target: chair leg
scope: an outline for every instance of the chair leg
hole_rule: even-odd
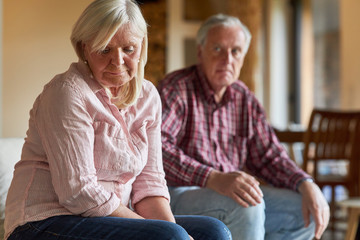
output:
[[[354,240],[356,236],[357,230],[359,225],[360,209],[360,208],[350,208],[350,213],[348,221],[348,223],[345,240]]]
[[[335,212],[336,212],[335,210],[336,206],[335,197],[336,193],[335,195],[335,186],[331,186],[331,194],[330,211],[330,218],[331,224],[330,229],[334,231],[335,229],[335,225],[336,219]]]

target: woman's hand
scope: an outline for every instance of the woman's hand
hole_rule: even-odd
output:
[[[140,219],[144,219],[144,218],[133,211],[131,210],[127,207],[121,204],[120,204],[118,208],[112,213],[108,216],[116,217],[129,218]]]
[[[172,213],[169,202],[166,198],[162,197],[158,197],[157,196],[153,197],[149,197],[145,198],[139,202],[133,207],[135,207],[135,211],[144,218],[149,219],[154,219],[170,221],[175,223],[175,219]]]

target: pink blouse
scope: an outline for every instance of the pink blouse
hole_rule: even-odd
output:
[[[169,199],[162,163],[161,140],[161,102],[156,88],[148,81],[144,80],[140,96],[136,103],[126,109],[120,110],[112,104],[104,89],[93,78],[87,66],[81,62],[72,64],[67,72],[58,75],[44,87],[43,91],[36,100],[30,113],[29,127],[22,152],[21,160],[16,164],[12,183],[8,193],[5,214],[5,234],[6,238],[18,226],[31,221],[36,221],[58,215],[81,215],[87,217],[106,216],[112,213],[119,205],[135,204],[144,198],[150,196],[162,196]]]

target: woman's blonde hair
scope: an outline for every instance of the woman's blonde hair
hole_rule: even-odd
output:
[[[124,108],[134,103],[137,99],[140,93],[144,76],[144,70],[147,60],[147,50],[148,46],[147,31],[147,25],[139,7],[133,0],[94,0],[84,11],[74,25],[71,36],[71,41],[76,53],[81,60],[84,61],[83,43],[88,42],[92,43],[91,47],[94,52],[104,50],[112,38],[117,33],[118,29],[126,24],[130,24],[140,36],[143,36],[142,48],[138,65],[138,69],[137,73],[133,79],[122,86],[117,96],[113,96],[110,94],[110,90],[105,88],[110,96],[119,99],[114,103],[120,108]]]

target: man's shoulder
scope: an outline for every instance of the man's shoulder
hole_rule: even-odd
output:
[[[259,100],[255,95],[254,92],[251,91],[245,83],[240,80],[237,81],[235,81],[231,86],[232,95],[236,101],[243,103],[245,101],[249,103],[245,106],[251,106],[255,109],[262,106]]]
[[[239,80],[235,81],[231,86],[232,89],[234,89],[234,91],[243,93],[247,94],[251,94],[251,92],[247,86],[243,81]]]
[[[193,80],[196,76],[196,65],[184,68],[168,73],[159,83],[158,88],[158,89],[162,90],[171,88],[172,89],[176,89],[180,90],[184,88],[185,87],[189,87],[189,83],[193,81]]]

